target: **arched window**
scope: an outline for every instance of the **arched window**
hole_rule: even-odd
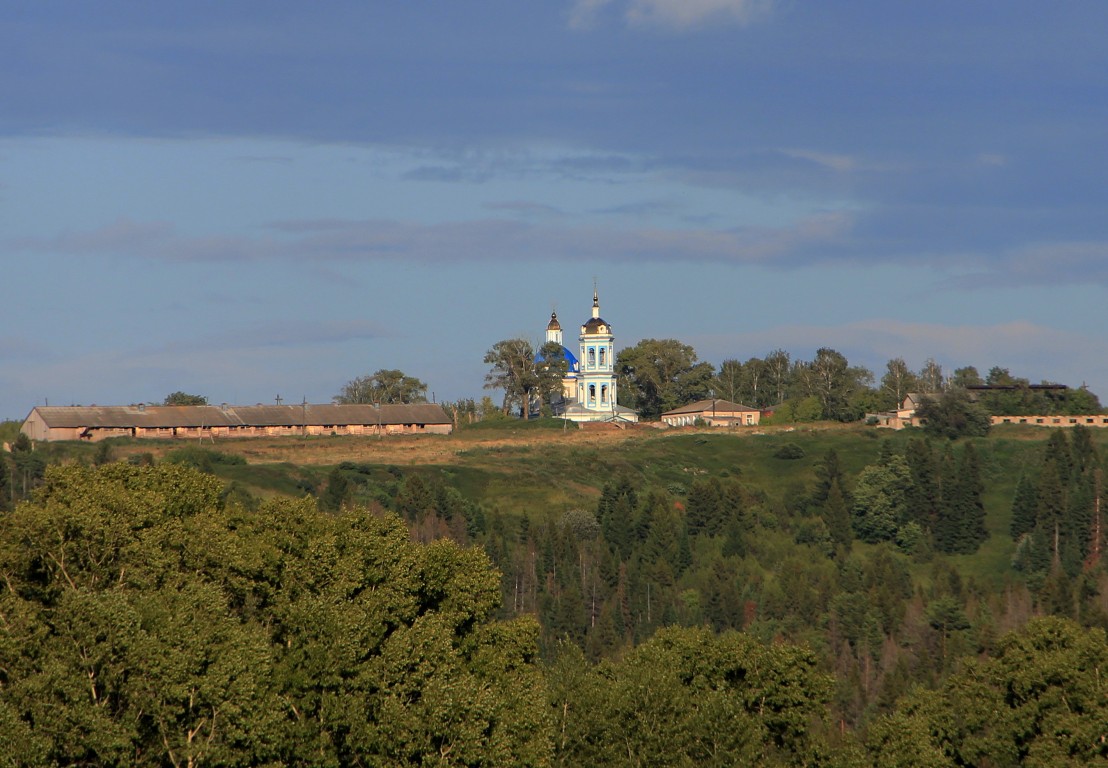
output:
[[[608,385],[601,385],[601,403],[608,403]]]
[[[606,362],[605,357],[606,347],[599,347],[599,366],[604,367]]]
[[[594,405],[596,401],[596,388],[594,384],[590,384],[588,388],[589,392],[589,402]]]
[[[596,366],[596,347],[588,347],[588,365],[591,369]]]

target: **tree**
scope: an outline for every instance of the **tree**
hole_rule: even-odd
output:
[[[888,361],[885,374],[881,380],[881,395],[883,407],[887,410],[893,410],[900,407],[908,393],[918,391],[920,386],[920,380],[908,367],[903,358],[896,358]]]
[[[950,388],[939,395],[925,398],[915,414],[923,421],[925,431],[933,435],[947,438],[953,440],[959,437],[982,436],[988,432],[991,426],[991,420],[987,412],[980,406],[972,401],[965,390]]]
[[[764,367],[767,384],[772,394],[772,400],[769,404],[779,404],[784,401],[787,393],[792,384],[791,378],[792,370],[789,353],[781,349],[777,349],[767,354],[764,360]]]
[[[985,383],[975,366],[969,366],[955,369],[953,375],[948,382],[950,386],[958,388],[967,388],[971,386],[978,386]]]
[[[337,404],[389,404],[426,402],[427,384],[417,378],[406,375],[402,371],[393,369],[380,369],[373,374],[356,378],[344,385],[340,393],[331,399]]]
[[[543,402],[560,391],[562,379],[566,373],[567,365],[561,345],[551,342],[543,345],[537,356],[530,341],[520,338],[498,341],[486,354],[483,361],[492,367],[486,375],[485,388],[504,390],[503,413],[508,414],[513,407],[518,407],[521,418],[528,418],[532,406],[536,401]]]
[[[740,402],[743,395],[743,386],[745,375],[743,363],[735,359],[729,359],[722,362],[713,382],[712,387],[717,397],[733,402]]]
[[[854,530],[859,539],[871,543],[894,539],[900,525],[905,521],[908,508],[908,493],[911,486],[911,475],[905,458],[893,454],[885,464],[876,464],[865,467],[859,475],[854,488],[852,509]]]
[[[620,402],[633,408],[645,419],[656,418],[666,411],[687,403],[708,397],[715,371],[709,363],[699,363],[695,350],[691,346],[672,339],[645,339],[633,347],[623,349],[617,354],[616,367],[620,380]]]
[[[923,392],[930,393],[937,393],[942,391],[945,387],[945,382],[941,366],[932,358],[928,358],[925,363],[919,374],[919,382]]]
[[[895,713],[881,718],[870,731],[870,747],[878,764],[920,766],[1013,765],[1075,767],[1102,764],[1108,759],[1108,742],[1104,725],[1108,720],[1108,698],[1104,693],[1102,671],[1108,663],[1108,646],[1103,629],[1083,629],[1072,621],[1056,618],[1034,618],[1022,630],[1002,638],[995,658],[963,660],[961,667],[936,691],[917,689],[897,704]],[[942,606],[942,612],[929,610],[929,620],[940,633],[965,625],[956,608],[951,617],[940,615],[952,606]]]
[[[171,463],[145,468],[118,463],[97,467],[51,467],[35,499],[7,514],[0,535],[0,569],[5,579],[0,595],[0,746],[0,764],[59,765],[424,765],[541,766],[549,763],[551,740],[544,680],[538,666],[538,626],[532,618],[497,622],[500,579],[483,552],[443,541],[417,546],[399,517],[350,508],[334,515],[320,514],[310,499],[269,500],[257,511],[225,505],[219,479]]]
[[[189,394],[182,391],[176,391],[166,396],[163,402],[164,406],[192,406],[207,405],[208,401],[207,397],[193,394]]]
[[[810,378],[809,383],[810,393],[819,398],[822,408],[822,418],[831,420],[850,421],[862,416],[852,408],[851,400],[858,392],[872,381],[872,373],[864,368],[850,366],[845,356],[835,350],[828,348],[820,348],[807,368]]]

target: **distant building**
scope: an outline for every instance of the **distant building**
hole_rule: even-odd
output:
[[[385,405],[329,405],[185,406],[41,406],[33,408],[20,430],[30,438],[38,441],[79,440],[96,441],[111,437],[155,438],[226,438],[317,435],[450,434],[453,421],[437,403]]]
[[[904,399],[900,407],[892,411],[881,412],[866,414],[866,421],[878,427],[897,430],[912,426],[921,426],[922,422],[915,415],[916,411],[929,395],[925,393],[908,393]]]
[[[993,426],[1008,424],[1064,428],[1081,425],[1087,427],[1108,428],[1108,414],[1090,414],[1068,415],[1059,414],[1047,415],[1035,414],[1033,415],[990,415],[990,421]],[[924,421],[916,415],[919,408],[926,399],[939,397],[935,393],[908,393],[900,407],[894,411],[867,414],[867,421],[880,428],[902,429],[906,427],[921,427]],[[976,400],[981,393],[991,391],[999,391],[1017,389],[1011,386],[987,386],[981,385],[967,388],[972,399]],[[1066,390],[1065,385],[1031,385],[1028,389],[1055,390]]]
[[[606,421],[611,422],[638,422],[638,412],[617,404],[617,380],[615,366],[614,336],[611,326],[600,317],[598,293],[594,290],[592,316],[580,327],[579,342],[579,355],[573,354],[563,343],[562,329],[556,314],[552,314],[546,330],[546,341],[561,344],[568,366],[563,382],[562,395],[553,402],[554,414],[576,422]]]
[[[706,399],[689,404],[662,414],[660,420],[671,426],[690,426],[696,424],[698,420],[706,426],[717,427],[755,426],[760,423],[761,413],[759,409],[720,399]]]

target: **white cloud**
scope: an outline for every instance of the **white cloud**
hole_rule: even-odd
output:
[[[771,0],[631,0],[626,15],[630,23],[684,29],[715,21],[729,21],[746,25],[769,10]]]
[[[612,2],[612,0],[576,0],[570,12],[569,26],[574,29],[587,29],[592,27],[596,22],[596,16],[600,9]]]
[[[711,22],[723,21],[745,25],[769,11],[773,0],[624,0],[622,4],[624,16],[629,24],[680,29],[689,29]],[[569,25],[575,29],[587,29],[593,27],[601,10],[613,4],[616,0],[576,0],[570,12]]]

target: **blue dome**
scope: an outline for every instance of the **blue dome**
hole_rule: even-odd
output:
[[[577,359],[569,349],[562,345],[562,349],[564,358],[567,362],[567,374],[575,374],[579,373],[579,363]],[[535,354],[535,362],[542,362],[543,358],[541,352]]]

